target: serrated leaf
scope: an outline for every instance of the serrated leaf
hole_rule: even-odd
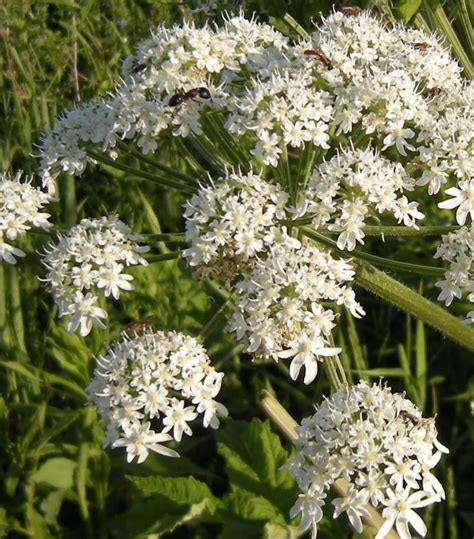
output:
[[[76,465],[76,462],[72,460],[64,458],[51,458],[42,464],[38,470],[31,476],[32,480],[37,483],[39,482],[46,483],[57,488],[61,488],[65,489],[73,486],[73,476]]]
[[[141,538],[153,533],[159,534],[172,531],[179,526],[190,521],[209,517],[216,509],[216,500],[205,484],[191,477],[187,478],[153,477],[132,477],[127,477],[147,498],[135,503],[132,509],[114,519],[113,525],[116,535],[129,539],[136,538]]]
[[[271,432],[268,422],[264,423],[255,418],[251,423],[236,421],[231,423],[224,429],[215,434],[218,441],[218,452],[225,458],[226,470],[230,480],[232,489],[241,488],[264,497],[277,507],[284,515],[288,514],[297,496],[296,488],[293,480],[287,472],[281,468],[288,460],[288,453],[282,448],[279,437]]]
[[[177,503],[186,503],[190,504],[199,503],[207,498],[209,507],[215,506],[216,501],[214,496],[206,484],[191,477],[172,477],[152,476],[146,477],[126,476],[140,491],[143,495],[159,494]]]
[[[224,497],[218,506],[217,515],[223,526],[223,530],[220,539],[235,539],[236,537],[255,538],[260,539],[263,535],[263,530],[268,523],[285,524],[285,519],[277,507],[276,507],[264,497],[256,495],[243,489],[236,489]]]
[[[408,21],[413,17],[420,7],[421,3],[421,0],[394,0],[393,5],[393,11],[396,17]]]

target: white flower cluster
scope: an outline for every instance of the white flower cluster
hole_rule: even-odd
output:
[[[105,446],[126,447],[128,463],[138,456],[138,464],[146,459],[150,450],[166,456],[177,457],[178,453],[160,443],[172,440],[181,441],[183,434],[192,435],[189,423],[201,414],[204,427],[218,428],[219,424],[218,414],[223,417],[228,415],[228,410],[214,399],[220,391],[223,374],[216,372],[212,366],[205,350],[195,338],[175,332],[154,332],[149,329],[131,338],[126,336],[114,343],[105,356],[99,358],[88,392],[106,428]]]
[[[42,140],[40,172],[45,186],[52,192],[55,188],[55,178],[61,170],[81,175],[89,159],[85,150],[88,145],[96,145],[101,152],[115,148],[116,140],[133,139],[144,153],[156,150],[158,136],[169,127],[175,136],[200,135],[202,131],[200,116],[202,109],[225,109],[230,94],[234,93],[234,81],[240,81],[250,74],[257,73],[261,79],[270,77],[275,70],[290,63],[284,52],[288,47],[288,39],[268,25],[238,16],[226,19],[223,26],[196,28],[192,22],[167,28],[161,25],[153,33],[150,40],[139,45],[136,54],[126,59],[123,66],[123,79],[112,96],[95,104],[82,106],[64,114]]]
[[[317,534],[317,526],[323,515],[322,510],[328,490],[338,479],[344,479],[348,486],[346,495],[333,500],[334,518],[345,512],[351,524],[359,534],[362,530],[361,518],[369,516],[366,506],[369,502],[375,508],[383,508],[382,515],[384,522],[377,534],[375,539],[383,539],[394,526],[402,539],[411,539],[409,524],[423,537],[426,533],[426,525],[414,510],[442,500],[445,496],[443,487],[431,471],[448,450],[437,441],[437,433],[433,418],[423,419],[418,408],[401,394],[393,394],[389,388],[380,384],[375,384],[371,387],[362,380],[358,385],[340,390],[318,406],[315,414],[303,420],[301,426],[297,426],[297,454],[290,460],[288,467],[302,492],[290,513],[292,517],[302,513],[301,528],[310,529],[314,539]]]
[[[32,226],[47,229],[51,226],[48,220],[50,214],[39,211],[51,201],[51,196],[32,186],[31,180],[24,180],[22,171],[18,171],[13,175],[6,173],[0,173],[0,262],[4,261],[11,264],[17,263],[15,257],[22,257],[26,254],[20,249],[11,245],[7,241],[14,241],[17,237],[26,233]]]
[[[289,68],[273,73],[270,79],[262,80],[259,74],[250,80],[245,91],[239,96],[235,96],[229,104],[229,116],[226,121],[225,125],[229,132],[241,135],[248,132],[254,133],[256,144],[250,153],[257,157],[261,157],[263,163],[276,167],[283,150],[287,146],[298,148],[309,142],[323,149],[328,149],[330,137],[327,126],[333,117],[333,98],[328,92],[314,88],[314,75],[307,69],[296,70]]]
[[[184,206],[184,215],[186,222],[186,238],[192,246],[184,251],[183,256],[191,267],[196,269],[200,277],[204,277],[216,275],[225,278],[233,278],[241,269],[253,265],[256,256],[273,244],[277,219],[289,218],[284,210],[289,197],[282,189],[251,172],[245,175],[238,172],[228,171],[226,175],[207,186],[202,186]]]
[[[442,242],[438,247],[435,257],[449,262],[449,268],[445,273],[445,279],[435,283],[441,290],[437,300],[444,301],[447,306],[451,304],[454,298],[460,299],[463,294],[463,289],[468,292],[467,300],[474,305],[474,223],[469,227],[465,226],[456,231],[443,236]],[[474,310],[467,313],[467,318],[469,322],[474,323]]]
[[[84,219],[65,234],[58,234],[58,244],[51,243],[43,256],[43,263],[47,270],[44,281],[48,283],[59,311],[59,315],[72,317],[67,326],[67,331],[72,332],[79,328],[80,336],[89,335],[93,324],[101,329],[105,328],[102,320],[107,318],[107,312],[98,305],[99,297],[98,292],[102,291],[106,297],[111,295],[118,300],[121,290],[132,290],[132,276],[123,272],[124,266],[147,265],[146,261],[140,254],[150,250],[148,246],[138,246],[129,227],[115,216],[96,219]]]
[[[418,202],[410,202],[401,192],[414,190],[415,180],[408,175],[401,163],[395,163],[385,158],[370,148],[364,150],[351,148],[339,151],[333,158],[315,168],[294,216],[313,215],[313,223],[317,229],[320,225],[328,225],[329,230],[339,232],[337,246],[341,249],[354,250],[357,241],[363,244],[364,234],[363,230],[371,205],[379,214],[390,213],[405,226],[417,228],[416,220],[425,217],[418,209]]]
[[[335,325],[335,313],[324,304],[331,302],[346,306],[356,318],[366,313],[356,301],[353,290],[344,283],[353,280],[354,271],[346,261],[333,259],[330,254],[313,247],[303,245],[294,238],[282,237],[266,252],[266,258],[257,259],[252,271],[234,286],[237,297],[236,308],[229,322],[229,330],[235,332],[238,340],[244,340],[246,346],[245,351],[263,358],[270,358],[277,361],[281,358],[291,358],[290,375],[294,381],[298,377],[301,367],[305,367],[304,384],[310,384],[318,373],[318,361],[323,361],[324,357],[337,355],[341,350],[330,345],[331,332]]]
[[[431,126],[448,101],[454,99],[447,94],[457,95],[462,85],[461,69],[451,57],[448,49],[443,47],[437,38],[419,30],[407,29],[400,25],[388,27],[377,17],[362,9],[356,16],[349,16],[342,11],[336,12],[325,18],[311,37],[311,42],[300,44],[300,56],[306,55],[307,60],[330,88],[330,93],[336,96],[334,120],[339,133],[349,133],[359,124],[368,135],[375,133],[383,137],[384,149],[394,146],[402,156],[415,149],[414,144],[416,131]]]

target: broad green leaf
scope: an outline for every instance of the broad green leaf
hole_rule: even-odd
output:
[[[73,477],[76,464],[73,460],[59,457],[57,458],[52,458],[43,463],[40,467],[31,477],[32,480],[37,483],[41,482],[46,483],[57,488],[61,488],[65,489],[73,486]]]
[[[126,476],[143,495],[159,494],[177,503],[182,503],[191,504],[198,503],[205,499],[209,501],[209,508],[214,507],[216,502],[214,496],[206,484],[191,477],[168,477],[156,476],[142,477]]]
[[[288,460],[288,452],[282,448],[279,437],[271,432],[268,422],[263,423],[257,419],[253,419],[251,423],[237,421],[231,423],[224,429],[215,434],[218,441],[218,451],[225,459],[226,470],[230,480],[232,489],[241,488],[264,497],[277,507],[283,514],[287,515],[296,498],[297,494],[294,482],[286,470],[280,469]]]
[[[141,538],[153,533],[159,534],[172,531],[179,526],[194,520],[203,519],[209,519],[216,506],[216,500],[206,485],[193,478],[181,478],[159,477],[129,477],[135,486],[147,497],[135,503],[132,509],[114,519],[112,526],[117,536],[129,539],[136,538]]]
[[[299,537],[301,532],[298,528],[294,526],[282,525],[274,523],[268,523],[264,526],[263,533],[263,539],[295,539]]]
[[[418,10],[421,4],[421,0],[393,0],[393,11],[396,17],[404,19],[405,21],[409,21],[415,14]]]
[[[259,539],[264,536],[264,528],[269,523],[285,525],[285,518],[279,510],[279,509],[266,499],[256,495],[243,489],[235,489],[234,491],[223,498],[218,506],[217,517],[222,522],[223,530],[220,539],[233,539],[237,537],[254,538]]]

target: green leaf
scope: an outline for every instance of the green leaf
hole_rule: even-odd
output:
[[[126,476],[143,495],[160,494],[173,501],[180,504],[185,503],[190,504],[199,503],[206,498],[209,503],[209,508],[214,508],[216,503],[214,496],[206,484],[191,477],[173,477],[151,476],[147,477],[131,476]]]
[[[282,448],[279,437],[271,432],[268,422],[263,423],[257,419],[253,419],[251,423],[235,421],[230,423],[226,428],[215,434],[218,441],[218,451],[225,459],[226,470],[230,480],[232,489],[241,488],[264,497],[277,507],[284,515],[288,514],[297,496],[296,488],[293,480],[287,472],[280,469],[288,460],[288,452]]]
[[[263,539],[295,539],[299,537],[301,533],[298,527],[294,526],[282,525],[274,523],[268,523],[264,526],[263,533]]]
[[[234,539],[238,537],[252,538],[259,539],[263,537],[263,531],[268,523],[285,525],[285,518],[275,506],[265,498],[256,495],[243,489],[235,489],[233,492],[225,496],[220,503],[218,508],[217,517],[222,521],[223,529],[220,539]]]
[[[39,483],[39,482],[46,483],[54,487],[66,489],[73,486],[73,477],[76,464],[73,460],[57,457],[59,458],[52,458],[43,463],[37,471],[33,474],[31,478],[34,482]]]
[[[408,21],[413,17],[420,7],[421,3],[421,0],[394,0],[393,5],[393,11],[395,16],[404,20]]]
[[[116,535],[129,539],[136,538],[141,538],[153,533],[159,534],[172,531],[179,526],[188,522],[201,519],[209,519],[216,508],[216,501],[213,495],[205,484],[191,477],[187,478],[161,477],[157,476],[151,477],[132,477],[128,477],[146,498],[135,503],[132,509],[118,517],[114,517],[113,525]]]

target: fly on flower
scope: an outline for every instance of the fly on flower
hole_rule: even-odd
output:
[[[154,317],[148,317],[141,320],[134,321],[127,325],[123,331],[129,336],[132,336],[140,334],[151,328],[153,324],[152,319]]]

